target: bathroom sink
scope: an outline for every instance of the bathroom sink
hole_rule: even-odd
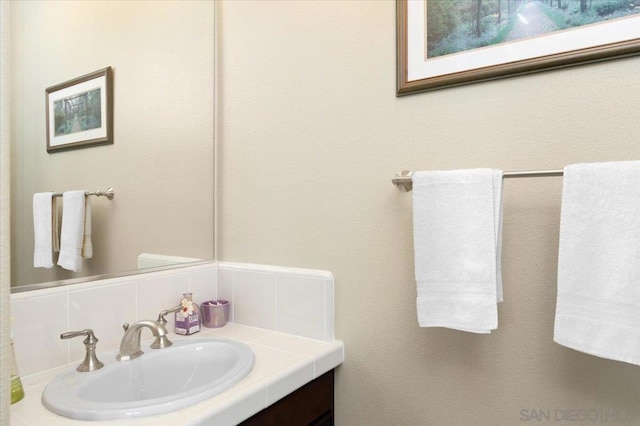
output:
[[[254,361],[253,351],[243,343],[224,339],[187,337],[175,339],[171,347],[164,349],[152,349],[143,345],[144,355],[132,360],[120,362],[115,360],[115,353],[99,356],[105,365],[101,370],[79,373],[73,367],[59,375],[47,385],[42,395],[42,402],[51,411],[70,418],[84,420],[103,420],[154,415],[181,409],[225,391],[247,376],[252,369]]]

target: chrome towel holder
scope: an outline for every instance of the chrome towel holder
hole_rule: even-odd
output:
[[[85,196],[99,196],[97,197],[103,196],[111,200],[113,199],[115,195],[115,191],[111,186],[104,191],[85,192]],[[54,197],[59,197],[63,196],[63,193],[57,193],[55,192],[51,195]]]
[[[540,177],[546,177],[563,176],[563,170],[531,170],[529,171],[507,171],[503,173],[503,178],[517,178]],[[412,181],[413,171],[408,170],[404,170],[392,177],[392,183],[397,186],[400,191],[405,192],[411,191],[413,187],[413,179]]]

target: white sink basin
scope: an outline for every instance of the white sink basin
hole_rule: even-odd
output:
[[[224,339],[187,337],[182,339],[176,338],[170,348],[153,350],[143,344],[144,355],[133,360],[120,362],[115,360],[115,353],[99,356],[105,365],[102,369],[91,372],[79,373],[73,367],[62,373],[49,383],[43,392],[42,401],[47,408],[58,414],[75,419],[86,420],[103,420],[154,415],[181,409],[225,391],[243,379],[252,369],[254,361],[253,351],[243,343]]]

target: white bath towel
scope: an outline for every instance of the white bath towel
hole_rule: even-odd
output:
[[[87,259],[92,258],[93,252],[92,239],[91,237],[92,221],[91,196],[85,196],[85,206],[84,225],[84,229],[82,249],[81,254],[83,258]]]
[[[640,161],[574,164],[565,168],[563,186],[558,267],[558,290],[555,323],[554,340],[560,344],[587,353],[601,357],[640,365]]]
[[[502,286],[500,266],[502,211],[502,171],[488,169],[415,172],[413,178],[414,237],[415,271],[417,286],[417,309],[419,325],[423,327],[444,327],[477,333],[488,333],[498,327],[497,302],[502,301]]]
[[[34,242],[34,267],[53,268],[53,252],[58,250],[59,243],[58,236],[57,203],[51,191],[46,193],[36,193],[33,197]]]
[[[82,269],[83,246],[87,245],[85,239],[89,235],[89,242],[88,247],[90,247],[90,229],[86,229],[86,226],[91,224],[90,218],[87,218],[87,212],[90,216],[91,210],[86,208],[88,201],[84,190],[68,191],[63,193],[63,206],[60,254],[58,260],[58,265],[66,269],[78,272]]]

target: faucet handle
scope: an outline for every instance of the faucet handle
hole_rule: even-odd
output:
[[[157,322],[163,326],[167,324],[167,319],[164,317],[170,313],[173,313],[178,311],[182,309],[182,305],[178,305],[178,306],[168,309],[161,311],[158,316]]]
[[[89,329],[85,329],[80,331],[65,332],[60,335],[60,339],[68,339],[81,336],[86,336],[83,342],[84,343],[86,352],[84,361],[76,368],[77,371],[82,372],[88,372],[100,369],[105,365],[98,360],[95,351],[98,340],[95,336],[93,330]]]
[[[61,339],[68,339],[81,336],[86,336],[88,337],[84,340],[95,340],[97,343],[98,339],[95,336],[95,335],[92,329],[85,329],[81,331],[75,331],[62,333],[60,336]]]

